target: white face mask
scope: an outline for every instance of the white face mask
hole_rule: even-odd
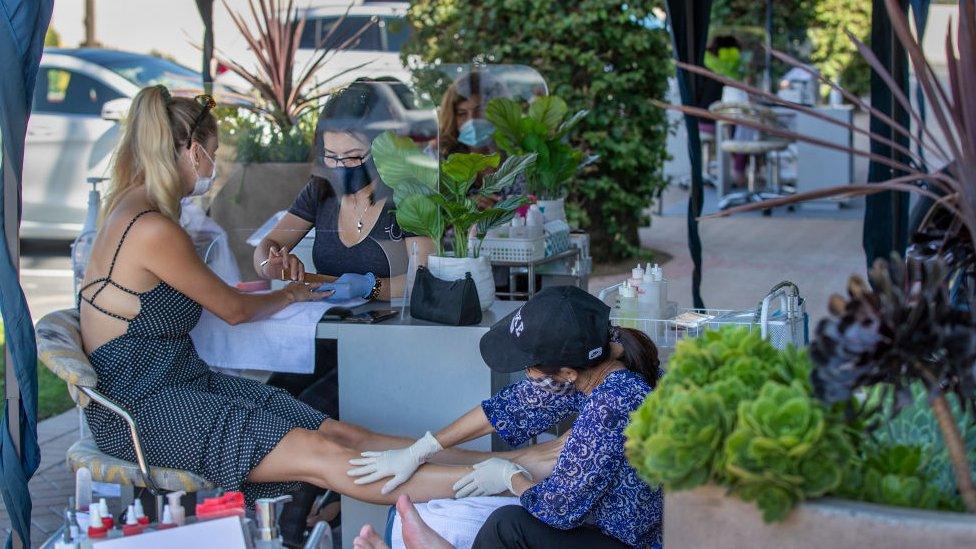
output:
[[[217,176],[217,168],[215,160],[209,155],[203,147],[199,148],[212,164],[212,170],[210,176],[201,176],[197,173],[197,179],[194,185],[194,188],[189,196],[200,196],[206,194],[212,186]]]

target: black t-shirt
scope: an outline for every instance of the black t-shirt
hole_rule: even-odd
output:
[[[368,237],[352,247],[348,247],[339,239],[338,226],[340,201],[327,180],[313,176],[289,209],[289,213],[313,224],[316,233],[313,250],[313,262],[317,273],[333,276],[339,276],[345,273],[363,274],[370,272],[381,278],[388,278],[390,274],[390,260],[376,240],[397,242],[416,235],[402,230],[396,221],[392,197],[387,199],[379,216]]]

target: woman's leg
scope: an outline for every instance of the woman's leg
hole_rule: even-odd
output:
[[[558,438],[544,443],[504,452],[483,452],[452,448],[447,449],[432,457],[430,462],[445,465],[473,465],[493,457],[498,457],[512,461],[526,468],[534,478],[541,479],[549,476],[568,436],[568,432]],[[319,432],[342,446],[360,451],[380,451],[407,447],[414,443],[414,439],[380,434],[353,424],[328,419],[319,426]]]
[[[408,494],[413,501],[425,502],[434,499],[449,498],[454,496],[453,485],[463,476],[471,471],[471,467],[455,467],[432,465],[423,465],[409,481],[387,495],[380,494],[381,482],[364,485],[353,484],[354,478],[347,475],[349,460],[359,456],[359,452],[340,445],[319,432],[293,428],[263,459],[249,474],[248,482],[283,482],[302,481],[371,503],[392,505],[400,494]]]
[[[475,539],[471,549],[492,549],[502,547],[510,549],[587,549],[596,547],[605,548],[627,548],[626,544],[593,528],[581,527],[569,530],[562,530],[551,527],[533,516],[521,506],[512,505],[498,508],[489,517]]]

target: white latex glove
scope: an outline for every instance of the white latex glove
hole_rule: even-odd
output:
[[[459,480],[453,487],[457,499],[468,497],[491,496],[507,491],[514,493],[512,482],[512,477],[520,473],[525,475],[531,481],[532,475],[525,469],[519,465],[504,459],[494,457],[474,465],[474,470]]]
[[[368,484],[389,476],[394,477],[381,488],[381,494],[388,494],[410,478],[419,466],[426,462],[427,458],[444,449],[432,434],[428,431],[423,437],[407,448],[377,452],[373,451],[361,452],[361,458],[350,459],[349,464],[359,466],[346,471],[349,476],[360,477],[353,482],[359,485]]]

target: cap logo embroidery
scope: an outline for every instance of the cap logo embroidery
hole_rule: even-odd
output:
[[[521,311],[520,309],[512,319],[510,323],[510,333],[519,338],[524,330],[524,324],[521,317]]]
[[[588,359],[592,360],[602,355],[603,351],[602,347],[591,349],[588,354]]]

